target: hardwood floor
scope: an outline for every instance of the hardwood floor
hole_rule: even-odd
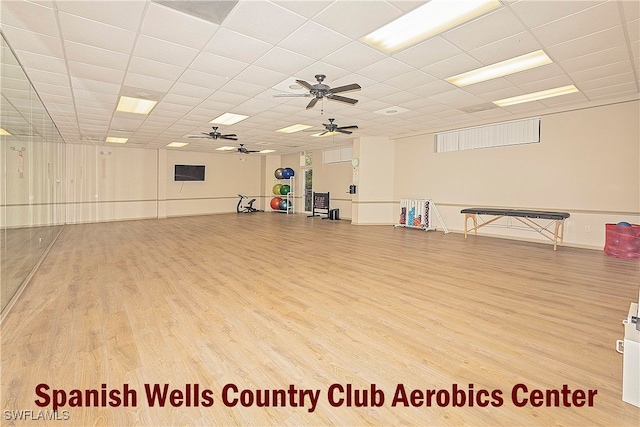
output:
[[[562,247],[555,252],[550,245],[422,231],[382,226],[352,226],[348,221],[331,221],[297,215],[262,213],[247,215],[222,215],[67,226],[2,324],[2,425],[263,425],[447,425],[566,425],[639,426],[640,409],[621,401],[622,356],[615,351],[615,341],[623,336],[621,321],[639,294],[640,262],[611,258],[599,251]],[[37,407],[57,389],[72,397],[74,389],[103,389],[112,390],[134,389],[137,402],[105,399],[106,407],[71,407],[72,399],[58,409],[59,421],[17,421],[13,411],[51,411],[52,405]],[[558,407],[516,406],[534,390],[562,389],[565,384],[571,391]],[[148,403],[144,385],[165,384],[184,393],[162,407]],[[257,391],[275,390],[278,407],[258,407]],[[582,405],[578,391],[597,390],[591,407]],[[518,390],[516,403],[510,393],[520,383],[529,391]],[[36,395],[36,386],[45,383],[52,389]],[[429,407],[424,402],[429,390],[435,390]],[[247,406],[223,402],[243,398]],[[339,392],[349,385],[359,392]],[[401,399],[404,389],[408,406]]]

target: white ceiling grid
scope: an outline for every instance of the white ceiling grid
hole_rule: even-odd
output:
[[[422,1],[362,0],[311,1],[239,0],[220,25],[149,0],[93,1],[0,1],[1,29],[67,143],[106,144],[106,136],[130,138],[125,146],[161,148],[174,141],[190,142],[183,150],[212,151],[224,143],[203,139],[191,139],[187,136],[210,131],[209,121],[226,112],[248,115],[248,119],[231,126],[220,126],[222,133],[236,133],[246,146],[265,146],[282,154],[346,143],[357,136],[399,136],[459,128],[489,121],[499,121],[604,103],[638,99],[640,83],[640,1],[502,0],[503,7],[390,56],[359,41],[361,37],[426,2]],[[540,49],[552,58],[553,64],[457,89],[444,78]],[[360,100],[353,106],[331,101],[319,102],[314,109],[304,110],[310,98],[273,97],[289,90],[297,78],[315,84],[315,74],[326,74],[325,84],[334,87],[358,82],[363,90],[345,95]],[[281,134],[275,130],[300,122],[321,129],[331,116],[339,126],[359,125],[352,136],[341,135],[334,138],[312,138],[309,133]],[[501,108],[491,101],[571,84],[578,86],[579,93]],[[160,101],[149,116],[114,111],[120,95],[151,98]]]

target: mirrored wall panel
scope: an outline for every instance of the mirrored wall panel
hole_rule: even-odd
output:
[[[1,39],[0,90],[1,95],[0,112],[0,211],[0,302],[3,316],[13,298],[18,294],[65,223],[64,194],[64,180],[65,144],[3,35]]]

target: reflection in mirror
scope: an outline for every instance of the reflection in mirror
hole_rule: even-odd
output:
[[[0,58],[0,164],[2,168],[0,183],[0,308],[3,318],[19,296],[39,263],[63,227],[65,217],[63,180],[64,164],[64,142],[7,42],[2,35]]]

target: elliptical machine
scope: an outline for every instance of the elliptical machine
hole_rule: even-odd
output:
[[[251,199],[246,205],[242,206],[242,203],[244,199],[248,199],[248,196],[238,194],[239,198],[237,205],[237,213],[248,213],[259,212],[261,211],[253,207],[253,203],[257,200],[255,198]]]

